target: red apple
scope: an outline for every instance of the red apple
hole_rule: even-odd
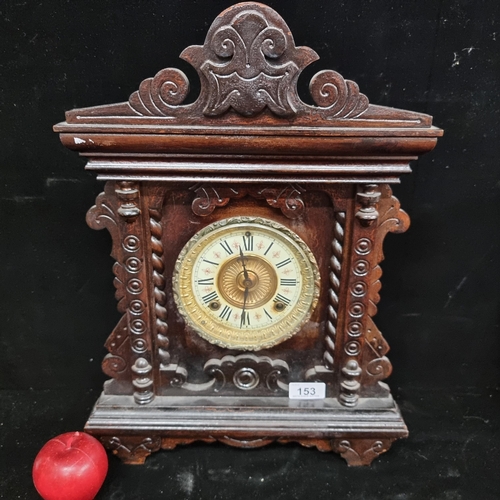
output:
[[[102,485],[106,476],[108,468],[108,461],[106,451],[98,440],[83,432],[71,432],[57,436],[46,443],[42,448],[35,459],[32,474],[35,487],[44,500],[93,500]]]

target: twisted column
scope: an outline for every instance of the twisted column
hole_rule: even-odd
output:
[[[170,353],[168,352],[169,342],[167,335],[168,331],[166,302],[165,285],[163,254],[161,215],[160,211],[155,209],[149,209],[150,221],[151,243],[152,254],[154,307],[156,330],[156,342],[158,350],[158,356],[162,367],[170,364]]]
[[[330,259],[330,268],[329,279],[330,287],[328,295],[329,302],[328,306],[326,340],[326,348],[323,358],[325,366],[329,369],[333,369],[338,316],[339,299],[343,249],[345,220],[346,216],[345,212],[335,212],[334,237],[332,244],[332,255]]]

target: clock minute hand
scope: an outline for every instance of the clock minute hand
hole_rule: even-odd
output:
[[[246,286],[245,285],[244,296],[243,305],[242,310],[240,324],[240,328],[242,328],[245,322],[245,316],[246,304],[249,292],[249,288]]]
[[[245,288],[244,293],[244,297],[242,310],[240,324],[240,328],[242,328],[245,322],[246,304],[249,292],[249,277],[248,272],[246,268],[245,261],[245,257],[241,248],[239,248],[240,254],[240,259],[243,267],[244,279],[244,284]]]

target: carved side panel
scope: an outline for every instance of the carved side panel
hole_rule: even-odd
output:
[[[380,279],[382,272],[379,264],[383,259],[382,244],[387,232],[403,232],[409,227],[409,219],[406,213],[401,210],[399,203],[392,193],[388,185],[360,186],[357,197],[356,215],[353,225],[351,238],[352,248],[352,259],[347,288],[346,315],[345,330],[343,340],[343,351],[340,356],[341,362],[341,388],[340,401],[346,406],[356,406],[361,391],[376,385],[375,393],[383,396],[388,389],[377,383],[391,374],[391,364],[386,356],[389,346],[372,320],[377,311],[376,305],[380,299],[379,294],[381,286]]]
[[[116,380],[128,380],[132,382],[134,397],[137,403],[142,404],[149,403],[153,398],[152,364],[151,349],[152,348],[148,304],[147,275],[142,236],[143,232],[140,203],[140,188],[138,183],[122,182],[107,182],[104,192],[97,197],[96,204],[87,213],[87,224],[94,229],[107,228],[111,233],[113,244],[111,255],[116,261],[113,268],[118,310],[124,314],[105,345],[111,353],[103,360],[103,371]]]
[[[410,220],[407,214],[400,208],[400,204],[396,197],[392,196],[392,191],[388,185],[383,185],[381,189],[381,197],[378,207],[379,214],[377,230],[372,252],[371,269],[367,276],[367,282],[369,289],[367,315],[365,326],[365,342],[363,348],[363,365],[365,369],[360,380],[363,386],[373,385],[389,376],[392,371],[392,367],[386,355],[389,350],[389,346],[371,318],[377,313],[377,305],[380,300],[381,279],[382,271],[380,264],[384,257],[383,252],[383,241],[388,232],[401,233],[407,230],[410,224]]]

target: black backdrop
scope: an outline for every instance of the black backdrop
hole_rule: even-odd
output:
[[[445,132],[435,150],[413,164],[414,172],[393,189],[413,221],[409,232],[386,239],[382,299],[376,321],[392,347],[390,357],[395,369],[389,383],[399,397],[414,436],[378,460],[386,476],[368,476],[362,487],[339,459],[295,447],[274,447],[250,452],[202,445],[149,459],[163,467],[204,454],[223,461],[261,464],[265,475],[289,453],[313,464],[311,471],[318,474],[316,462],[343,483],[336,488],[319,475],[316,482],[290,484],[289,472],[275,473],[267,491],[254,489],[250,478],[241,498],[260,498],[260,493],[280,498],[302,498],[302,492],[339,492],[351,498],[469,498],[471,480],[476,477],[484,498],[494,498],[499,487],[491,468],[492,453],[499,457],[498,423],[500,356],[498,332],[499,264],[499,148],[500,4],[495,0],[349,0],[323,1],[275,0],[266,2],[285,18],[298,44],[313,47],[321,57],[301,76],[300,85],[304,100],[306,83],[317,70],[330,68],[357,82],[372,103],[429,113]],[[180,67],[195,82],[197,74],[177,56],[187,45],[202,44],[211,20],[233,2],[218,0],[85,0],[4,0],[0,5],[0,151],[1,313],[0,386],[2,393],[2,442],[13,453],[4,466],[15,467],[18,481],[1,474],[6,498],[36,498],[29,481],[29,467],[38,448],[55,433],[81,428],[104,379],[100,369],[104,341],[118,319],[113,296],[109,234],[88,229],[83,217],[103,186],[84,170],[84,160],[64,148],[51,128],[71,108],[125,101],[142,80],[166,66]],[[160,493],[127,493],[127,481],[147,476],[177,498],[216,498],[209,485],[224,498],[232,498],[231,489],[215,487],[200,471],[183,482],[176,470],[163,471],[160,479],[148,467],[132,469],[114,462],[102,498],[162,498]],[[436,464],[454,463],[458,474],[437,474]],[[443,445],[452,425],[456,426],[455,438]],[[416,464],[425,467],[419,472],[411,472]],[[490,460],[480,451],[487,446]]]

